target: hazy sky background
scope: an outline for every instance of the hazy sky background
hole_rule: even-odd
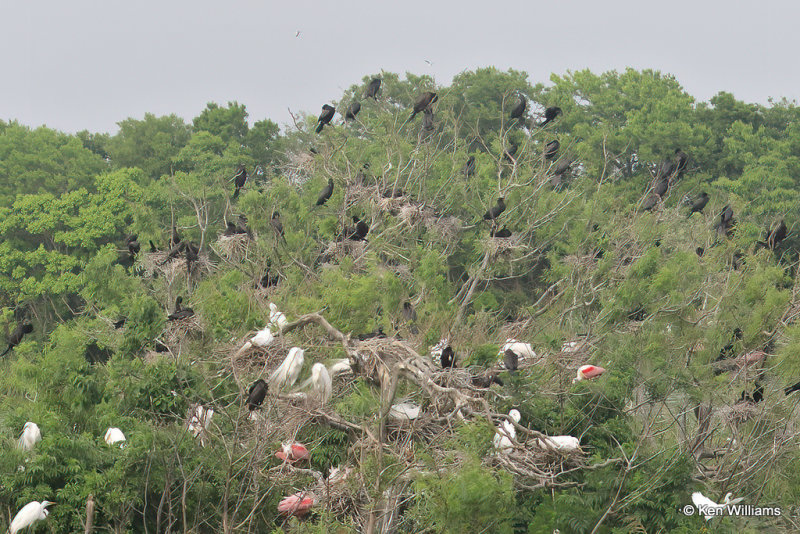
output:
[[[447,84],[458,71],[491,65],[527,71],[532,82],[548,81],[550,73],[587,68],[597,72],[628,67],[651,68],[674,74],[686,90],[702,101],[725,89],[744,101],[765,103],[769,97],[800,98],[800,72],[798,66],[800,2],[789,0],[761,2],[726,1],[568,0],[542,2],[467,0],[443,2],[409,0],[401,2],[369,1],[146,0],[119,2],[115,0],[64,0],[5,1],[0,4],[2,80],[0,87],[0,118],[35,126],[43,124],[66,131],[116,131],[116,122],[130,116],[141,118],[145,112],[180,115],[190,122],[210,100],[224,104],[231,99],[247,105],[251,121],[267,117],[283,125],[290,120],[287,109],[317,113],[324,102],[341,97],[342,90],[369,74],[382,70],[434,75],[438,83]]]

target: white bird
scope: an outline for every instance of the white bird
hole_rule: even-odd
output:
[[[38,425],[32,422],[26,422],[23,428],[23,431],[18,441],[18,447],[24,451],[31,451],[37,442],[41,441],[41,433]]]
[[[419,417],[421,410],[420,406],[409,402],[403,402],[392,405],[388,415],[393,419],[400,421],[411,421],[416,419]]]
[[[579,439],[571,436],[551,436],[546,438],[543,440],[539,439],[535,440],[536,445],[540,448],[547,450],[555,450],[565,452],[581,451]]]
[[[262,348],[271,344],[275,339],[270,329],[269,323],[264,329],[257,331],[255,335],[237,351],[236,356],[239,356],[254,346]]]
[[[320,363],[316,363],[312,366],[311,377],[301,385],[301,389],[305,389],[311,384],[313,393],[323,404],[328,402],[332,394],[332,381],[328,371],[324,364]]]
[[[37,502],[39,501],[32,501],[24,506],[14,517],[9,526],[9,534],[17,534],[18,532],[31,526],[36,522],[47,518],[49,511],[45,508],[54,503],[47,501]]]
[[[334,379],[337,375],[347,373],[352,371],[350,361],[347,357],[336,361],[328,370],[330,377]]]
[[[192,433],[195,438],[200,437],[201,445],[205,446],[205,432],[211,422],[214,412],[213,408],[207,408],[197,403],[190,412],[190,417],[187,428]]]
[[[718,516],[722,515],[722,511],[726,506],[737,504],[743,500],[742,498],[731,499],[732,493],[727,493],[722,504],[718,504],[706,497],[701,492],[694,492],[692,495],[692,501],[697,508],[699,514],[704,515],[706,521]]]
[[[106,432],[104,438],[105,442],[109,445],[120,443],[120,448],[123,447],[126,440],[125,436],[122,431],[118,428],[114,427],[109,427]]]
[[[304,350],[298,347],[292,347],[287,356],[280,366],[273,371],[268,380],[270,389],[274,392],[293,386],[299,375],[304,362]]]
[[[498,353],[498,356],[502,358],[508,349],[512,350],[521,359],[528,358],[535,359],[537,356],[530,343],[524,343],[511,338],[506,340],[506,342]]]
[[[278,310],[277,306],[273,303],[269,303],[270,313],[268,326],[272,327],[276,327],[278,330],[282,330],[288,323],[286,317],[282,312]]]
[[[504,452],[514,447],[513,446],[512,439],[516,440],[516,431],[514,425],[507,420],[502,423],[500,427],[496,432],[493,441],[494,448]],[[519,423],[521,416],[520,411],[513,409],[509,411],[509,416],[515,423]]]

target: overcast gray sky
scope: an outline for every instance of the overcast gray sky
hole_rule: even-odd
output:
[[[706,1],[552,0],[547,2],[467,0],[448,2],[409,0],[401,2],[370,1],[144,0],[120,2],[113,0],[4,0],[0,3],[2,76],[0,87],[0,118],[35,126],[43,124],[66,131],[116,131],[116,122],[133,115],[175,113],[190,121],[209,101],[246,103],[252,121],[267,117],[283,125],[290,120],[287,109],[317,112],[324,102],[341,97],[341,91],[367,74],[381,71],[427,73],[446,85],[458,71],[491,65],[527,71],[532,82],[547,81],[550,74],[587,68],[597,72],[628,67],[652,68],[673,74],[697,99],[706,100],[721,90],[731,91],[741,100],[766,103],[768,97],[800,97],[800,72],[798,68],[800,1],[788,0],[762,2],[731,0]]]

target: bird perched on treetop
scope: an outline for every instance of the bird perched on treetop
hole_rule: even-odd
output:
[[[233,195],[233,199],[237,199],[240,193],[240,189],[244,186],[246,182],[248,177],[245,165],[240,163],[234,176],[234,180],[235,190]]]
[[[194,315],[194,311],[190,308],[182,308],[182,296],[177,296],[175,304],[175,310],[172,314],[168,315],[168,320],[173,321],[186,319]]]
[[[268,384],[262,379],[258,379],[250,386],[246,403],[249,411],[251,412],[261,406],[261,405],[265,399],[268,392]]]
[[[351,120],[355,120],[356,116],[359,112],[361,108],[361,104],[357,101],[353,101],[355,102],[351,103],[345,115],[345,120],[347,121]]]
[[[332,195],[333,190],[334,188],[334,184],[332,178],[329,178],[327,185],[322,189],[315,204],[318,206],[324,205]]]
[[[709,201],[709,196],[706,192],[702,192],[698,198],[694,201],[687,216],[688,219],[692,214],[696,212],[701,213]]]
[[[369,84],[365,93],[365,98],[371,98],[377,101],[377,95],[381,86],[381,78],[373,78]]]
[[[407,121],[413,120],[416,115],[426,109],[432,104],[438,100],[438,96],[436,93],[428,91],[423,93],[417,100],[414,105],[412,114]]]
[[[539,124],[539,127],[543,127],[550,122],[551,122],[560,115],[562,114],[561,108],[556,106],[552,106],[545,109],[545,114],[544,112],[545,120]]]
[[[322,106],[322,111],[318,118],[318,123],[316,129],[316,133],[320,133],[323,129],[325,125],[329,124],[333,118],[335,113],[335,108],[330,105],[326,104]]]
[[[512,110],[510,116],[510,120],[519,119],[524,115],[527,107],[527,100],[523,95],[519,95],[518,101],[515,106]]]

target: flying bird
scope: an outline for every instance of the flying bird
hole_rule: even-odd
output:
[[[499,197],[495,206],[492,207],[484,214],[483,219],[486,220],[490,220],[494,221],[498,217],[505,211],[506,207],[503,197]]]
[[[29,421],[24,424],[23,431],[18,440],[18,448],[24,451],[31,451],[38,442],[42,440],[41,432],[37,424]]]
[[[262,379],[258,379],[250,386],[246,402],[248,410],[251,412],[260,407],[265,399],[268,392],[268,384]]]
[[[539,125],[540,128],[543,127],[557,118],[562,112],[561,108],[556,106],[552,106],[545,109],[545,113],[544,114],[545,120],[541,123]]]
[[[418,113],[426,109],[432,104],[438,100],[438,96],[436,93],[428,91],[429,92],[425,92],[418,98],[413,107],[413,111],[407,122],[413,120]]]
[[[354,120],[361,109],[361,104],[357,101],[353,101],[348,108],[345,114],[345,121]]]
[[[687,218],[691,217],[694,212],[702,213],[705,207],[708,204],[710,196],[706,192],[702,192],[697,199],[693,202],[689,212]]]
[[[731,499],[732,493],[727,493],[722,504],[718,504],[706,497],[701,492],[692,492],[692,500],[699,514],[704,516],[706,521],[718,516],[724,515],[724,511],[727,506],[737,504],[743,500],[742,498]]]
[[[278,392],[284,389],[293,386],[300,374],[304,361],[304,350],[298,347],[292,347],[287,356],[280,366],[273,371],[268,380],[270,388],[274,391]]]
[[[333,118],[335,113],[335,108],[327,103],[322,106],[322,111],[318,118],[318,123],[315,132],[318,133],[322,132],[324,126],[329,124]]]
[[[30,502],[23,507],[14,517],[9,526],[8,530],[9,534],[16,534],[23,530],[33,526],[38,521],[45,520],[50,512],[46,508],[54,503],[45,500],[41,502],[35,501]]]
[[[123,447],[126,440],[125,436],[122,431],[118,428],[114,427],[109,427],[106,432],[104,437],[104,441],[110,446],[119,443],[120,448]]]
[[[334,184],[332,178],[329,178],[327,185],[320,191],[318,198],[316,202],[316,206],[320,206],[325,204],[330,198],[332,194],[334,188]]]
[[[0,356],[2,357],[15,348],[21,342],[25,335],[33,332],[33,325],[30,323],[19,322],[8,338],[8,346]]]
[[[577,370],[576,377],[572,380],[573,383],[587,379],[592,379],[597,377],[601,375],[605,372],[605,369],[601,367],[592,365],[583,365]]]
[[[235,190],[233,195],[233,199],[237,199],[239,195],[241,188],[243,188],[246,182],[248,177],[245,165],[241,163],[238,167],[233,179],[234,180]]]
[[[512,440],[516,440],[516,431],[513,423],[505,419],[496,432],[493,439],[493,444],[494,448],[501,452],[506,452],[513,448],[513,444]],[[515,409],[511,409],[508,414],[510,418],[514,423],[518,423],[521,419],[521,415],[519,411]]]
[[[372,98],[373,100],[377,100],[377,95],[380,89],[381,85],[381,78],[373,78],[369,84],[365,93],[365,98]]]

